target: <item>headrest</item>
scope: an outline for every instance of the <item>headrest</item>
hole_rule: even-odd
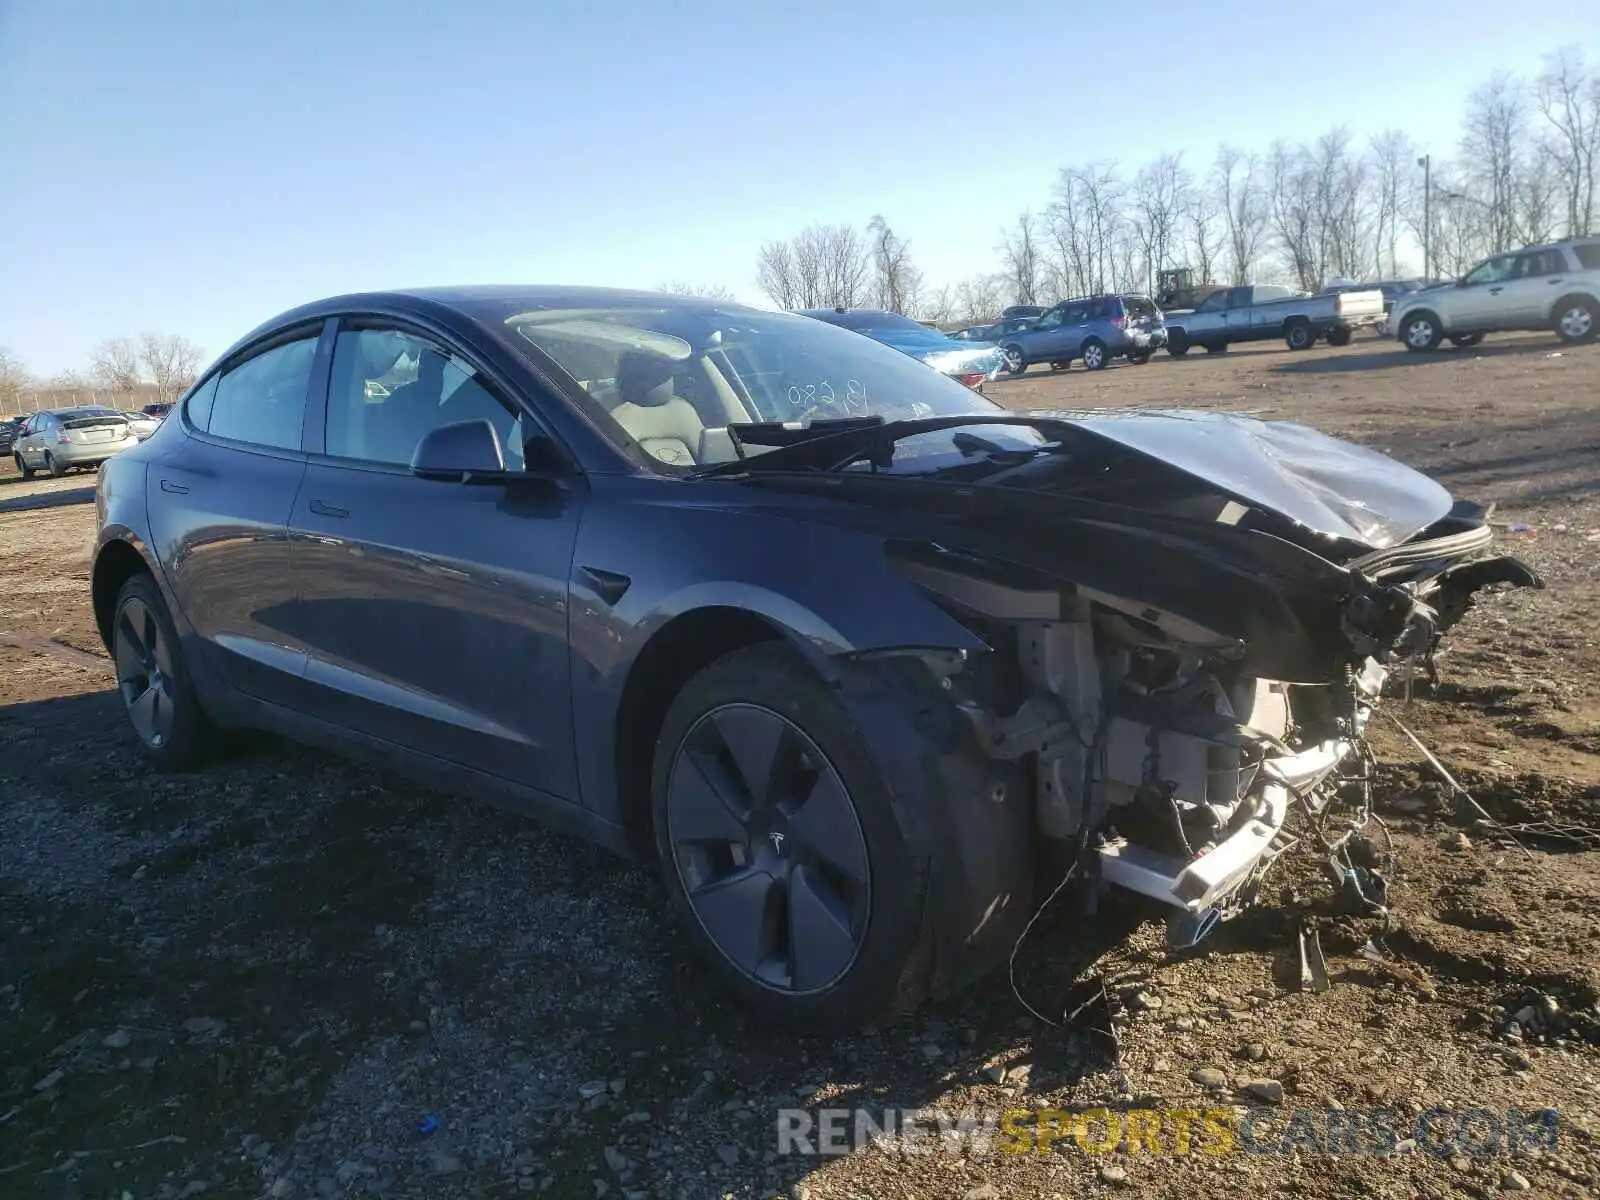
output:
[[[620,356],[617,367],[616,385],[621,401],[647,407],[664,405],[673,398],[672,383],[675,363],[666,356],[643,350],[627,350]]]

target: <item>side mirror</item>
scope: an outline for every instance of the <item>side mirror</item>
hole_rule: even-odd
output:
[[[492,423],[485,418],[448,424],[433,429],[419,441],[410,464],[411,472],[420,478],[444,482],[473,483],[502,483],[508,476],[502,444]]]

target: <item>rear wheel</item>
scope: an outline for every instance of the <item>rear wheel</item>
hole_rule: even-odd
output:
[[[46,452],[45,457],[45,467],[52,478],[60,478],[66,474],[67,468],[58,462],[51,453]]]
[[[925,971],[908,969],[923,930],[926,867],[908,851],[892,809],[891,793],[855,727],[818,677],[789,648],[767,644],[736,651],[713,663],[686,684],[668,711],[655,751],[652,778],[654,833],[663,878],[673,906],[708,965],[748,1004],[775,1019],[805,1024],[857,1024],[914,1004],[926,989]]]
[[[147,758],[159,770],[182,770],[199,763],[212,729],[198,701],[181,645],[159,590],[151,576],[137,573],[122,586],[113,613],[111,647],[118,689],[132,725]]]
[[[1435,350],[1444,336],[1437,317],[1430,312],[1423,311],[1406,315],[1401,325],[1401,340],[1409,351],[1423,352]]]
[[[1081,356],[1085,369],[1093,371],[1102,369],[1106,365],[1107,353],[1104,343],[1096,339],[1089,339],[1082,345]]]
[[[1593,300],[1579,296],[1562,300],[1555,308],[1554,321],[1555,331],[1562,341],[1571,344],[1583,343],[1595,338],[1600,329],[1600,311]]]
[[[1316,334],[1309,322],[1302,320],[1294,320],[1287,323],[1284,330],[1285,343],[1291,351],[1303,351],[1311,349],[1316,343]]]
[[[1351,344],[1353,336],[1353,330],[1348,327],[1336,327],[1328,329],[1327,340],[1330,346],[1341,347]]]
[[[1002,352],[1004,357],[1007,371],[1013,375],[1019,375],[1025,372],[1028,365],[1019,347],[1013,345],[1004,347]]]
[[[1483,341],[1484,333],[1478,333],[1451,335],[1448,340],[1456,347],[1465,348],[1476,346]]]

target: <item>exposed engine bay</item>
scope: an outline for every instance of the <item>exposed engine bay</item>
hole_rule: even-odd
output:
[[[1266,870],[1285,852],[1304,843],[1321,856],[1344,901],[1365,912],[1384,911],[1388,846],[1368,838],[1374,761],[1365,734],[1390,676],[1429,671],[1441,637],[1467,610],[1473,593],[1488,584],[1543,585],[1516,559],[1485,555],[1492,533],[1474,508],[1462,506],[1417,539],[1327,565],[1339,589],[1309,606],[1297,602],[1318,655],[1257,651],[1249,641],[1181,612],[1078,584],[1062,586],[976,555],[942,547],[904,547],[895,568],[962,616],[997,650],[992,662],[952,655],[930,663],[989,756],[1030,766],[1037,837],[1089,876],[1169,905],[1169,941],[1176,949],[1193,945],[1256,899]]]

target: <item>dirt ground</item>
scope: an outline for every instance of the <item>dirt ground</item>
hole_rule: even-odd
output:
[[[1224,926],[1203,953],[1170,959],[1157,921],[1112,912],[1088,947],[1081,912],[1048,909],[1017,957],[1016,984],[1051,1022],[1103,987],[1110,1003],[1062,1026],[1030,1016],[1001,974],[901,1023],[841,1040],[780,1038],[733,1006],[686,951],[651,874],[480,803],[426,792],[320,755],[261,740],[201,774],[163,779],[141,765],[115,696],[87,603],[93,476],[0,487],[0,1196],[30,1197],[321,1196],[942,1197],[1304,1195],[1333,1196],[1588,1195],[1600,1168],[1600,1020],[1595,949],[1600,925],[1600,351],[1533,336],[1419,357],[1373,339],[1296,355],[1278,347],[1001,381],[990,394],[1021,408],[1152,406],[1232,409],[1304,421],[1380,448],[1433,474],[1460,495],[1497,502],[1503,541],[1545,577],[1549,588],[1486,597],[1450,639],[1438,682],[1388,702],[1503,829],[1470,810],[1393,726],[1378,722],[1379,806],[1399,858],[1388,923],[1317,915],[1326,888],[1313,861],[1286,862],[1262,907]],[[928,1110],[1249,1107],[1281,1095],[1275,1111],[1390,1108],[1406,1122],[1428,1108],[1558,1109],[1557,1148],[1478,1158],[1401,1143],[1393,1155],[1144,1153],[1007,1155],[993,1148],[903,1156],[872,1145],[832,1160],[777,1154],[777,1110],[839,1106]],[[1300,991],[1296,920],[1317,920],[1333,985],[1320,995]],[[1356,953],[1373,936],[1382,965]]]

